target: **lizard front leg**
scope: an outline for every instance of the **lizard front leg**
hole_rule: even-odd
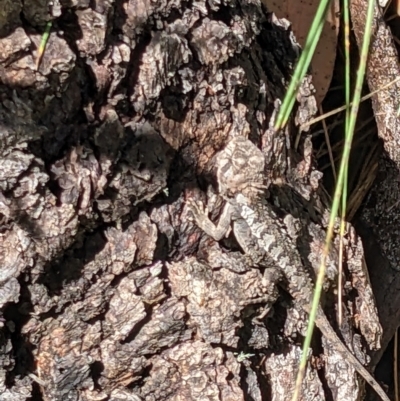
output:
[[[230,227],[232,216],[233,209],[231,205],[227,202],[224,207],[221,215],[217,225],[216,225],[209,219],[207,215],[207,211],[201,201],[195,201],[191,199],[187,201],[189,209],[193,215],[195,220],[196,225],[216,241],[220,241],[223,237],[228,235],[230,231]]]

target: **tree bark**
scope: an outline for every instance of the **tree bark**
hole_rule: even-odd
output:
[[[279,291],[280,300],[262,324],[253,323],[261,305],[251,305],[265,290],[265,280],[258,269],[243,270],[235,258],[238,247],[231,237],[219,244],[204,236],[189,218],[185,200],[196,195],[213,199],[213,157],[232,136],[245,135],[262,148],[269,166],[270,200],[281,206],[282,214],[321,222],[320,173],[313,167],[311,136],[304,132],[299,139],[293,123],[282,133],[272,134],[268,124],[277,106],[276,99],[282,99],[299,51],[286,21],[276,19],[256,0],[182,2],[157,0],[99,1],[35,1],[7,0],[0,18],[0,201],[1,235],[0,305],[5,319],[1,331],[0,400],[147,400],[241,400],[288,399],[293,388],[306,317],[299,317],[285,291]],[[318,360],[309,370],[304,387],[304,399],[325,398],[323,382],[327,380],[331,398],[354,399],[341,393],[330,349],[322,341],[326,353],[325,380],[318,376]],[[294,123],[302,124],[316,112],[309,76],[303,81]],[[54,23],[40,66],[36,69],[41,33],[48,20]],[[209,203],[213,218],[217,217],[222,200]],[[307,236],[298,242],[310,252],[313,238]],[[352,371],[347,390],[356,382]],[[347,327],[347,334],[352,342],[353,332]]]

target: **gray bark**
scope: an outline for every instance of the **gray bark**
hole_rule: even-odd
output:
[[[272,138],[267,128],[278,99],[282,98],[299,50],[284,22],[276,20],[256,0],[208,1],[76,1],[5,1],[0,20],[0,250],[2,265],[0,272],[0,304],[4,316],[0,345],[0,400],[90,400],[201,400],[262,400],[283,389],[283,400],[291,389],[300,352],[301,338],[293,344],[286,339],[305,331],[291,307],[283,336],[284,318],[276,314],[269,328],[251,323],[254,310],[245,303],[265,291],[261,272],[235,264],[234,244],[228,239],[222,246],[205,237],[188,218],[185,200],[212,182],[212,156],[223,147],[229,136],[245,135],[260,145],[273,168],[268,179],[274,183],[284,178],[288,187],[276,185],[271,188],[271,197],[290,209],[298,207],[298,217],[322,209],[318,182],[321,176],[311,163],[311,136],[304,132],[297,148],[293,148],[297,132],[292,127]],[[295,123],[302,124],[316,112],[308,76],[302,86]],[[52,30],[42,61],[36,70],[37,50],[46,21],[53,20]],[[323,396],[324,390],[315,368],[311,370],[305,386]],[[212,211],[215,217],[222,205],[217,201]],[[291,190],[297,190],[301,199],[292,200]],[[331,378],[332,389],[339,385]]]

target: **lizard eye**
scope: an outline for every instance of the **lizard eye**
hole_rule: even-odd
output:
[[[248,158],[241,150],[237,150],[232,156],[232,158],[231,160],[233,165],[238,168],[241,169],[248,163]]]
[[[260,155],[254,155],[254,156],[249,158],[247,163],[256,171],[263,171],[264,169],[264,157]]]

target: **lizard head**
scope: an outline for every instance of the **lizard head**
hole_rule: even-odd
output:
[[[241,136],[237,136],[230,140],[225,148],[216,155],[216,161],[217,179],[219,187],[219,191],[221,194],[229,197],[241,193],[249,198],[257,197],[267,187],[264,185],[264,173],[265,161],[263,153],[249,140]]]

